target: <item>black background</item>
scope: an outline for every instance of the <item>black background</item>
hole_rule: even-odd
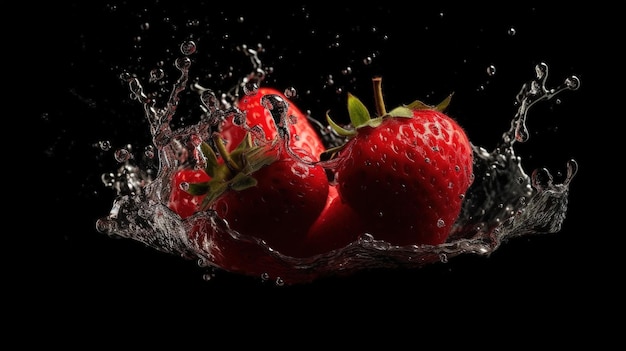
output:
[[[538,6],[522,3],[503,6],[426,4],[402,5],[334,6],[261,3],[237,6],[207,2],[193,4],[158,2],[146,5],[111,2],[105,5],[64,4],[40,8],[31,47],[35,64],[28,66],[39,93],[32,97],[37,139],[37,155],[43,159],[37,183],[44,187],[37,207],[29,210],[25,224],[32,228],[21,265],[28,270],[20,274],[35,315],[28,320],[72,328],[109,318],[143,325],[155,323],[164,326],[201,319],[192,325],[210,328],[225,326],[239,332],[263,327],[266,343],[282,343],[280,334],[271,334],[292,325],[304,335],[346,335],[345,328],[356,327],[354,341],[380,329],[424,330],[424,323],[439,331],[474,330],[484,339],[496,329],[517,333],[520,338],[544,336],[595,339],[598,324],[622,306],[613,301],[622,272],[616,269],[620,249],[614,237],[620,235],[603,219],[602,172],[590,147],[608,148],[594,125],[610,113],[606,99],[597,97],[609,88],[602,83],[616,46],[617,33],[605,19],[613,9],[576,5]],[[113,239],[95,231],[95,221],[109,212],[113,196],[100,182],[100,175],[115,168],[112,152],[103,152],[95,146],[101,140],[110,140],[114,147],[149,144],[148,128],[139,105],[129,99],[128,89],[117,76],[124,70],[144,76],[162,60],[169,71],[182,41],[193,38],[198,45],[191,71],[201,77],[203,85],[218,89],[228,89],[232,81],[217,78],[232,67],[235,76],[249,72],[248,62],[234,49],[239,45],[263,45],[262,61],[274,69],[267,82],[280,88],[295,87],[298,91],[297,105],[321,117],[328,108],[342,114],[346,105],[342,92],[351,91],[369,103],[372,75],[382,75],[388,105],[406,103],[418,99],[434,104],[453,91],[455,95],[449,112],[464,125],[473,143],[493,148],[515,113],[514,99],[522,84],[533,78],[535,65],[543,61],[549,65],[548,87],[556,87],[572,74],[580,78],[581,88],[535,106],[529,114],[530,141],[517,149],[527,169],[543,167],[562,174],[569,158],[579,162],[579,171],[571,184],[570,208],[560,233],[523,237],[506,243],[489,257],[462,256],[418,270],[371,271],[340,278],[329,278],[304,286],[277,287],[255,279],[218,272],[209,282],[202,279],[203,270],[193,262],[153,250],[133,241]],[[567,334],[559,335],[554,326],[566,326]],[[490,65],[497,67],[495,76],[485,72]],[[329,74],[334,78],[334,85],[326,86]],[[341,74],[346,67],[353,69],[350,75]]]

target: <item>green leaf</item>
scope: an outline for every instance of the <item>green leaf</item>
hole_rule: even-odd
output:
[[[413,112],[410,108],[402,106],[400,107],[394,108],[393,110],[389,112],[389,116],[391,117],[395,117],[412,118],[413,116]]]
[[[251,176],[243,174],[244,173],[238,173],[232,180],[230,183],[231,190],[238,191],[244,190],[248,188],[253,187],[257,185],[257,180]]]
[[[189,183],[189,187],[186,192],[194,196],[207,194],[209,190],[210,186],[210,182],[203,182],[201,183]]]
[[[348,93],[348,101],[347,101],[349,117],[352,125],[354,128],[358,128],[364,125],[367,125],[371,117],[369,112],[366,106],[356,97],[350,93]]]
[[[356,131],[343,128],[333,121],[327,113],[326,118],[328,122],[331,127],[337,134],[341,136],[348,137],[352,136],[356,134]]]
[[[442,112],[447,109],[452,97],[452,94],[450,94],[441,102],[437,105],[435,107],[436,110],[440,112]]]
[[[433,107],[422,102],[422,101],[417,100],[406,106],[408,108],[411,110],[417,110],[432,109]]]
[[[207,165],[206,163],[205,171],[212,179],[215,175],[219,166],[217,157],[214,151],[208,143],[202,142],[201,146],[200,144],[201,151],[206,159]]]

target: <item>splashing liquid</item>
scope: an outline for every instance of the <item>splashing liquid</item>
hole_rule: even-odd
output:
[[[368,269],[418,268],[463,254],[489,255],[508,239],[525,235],[559,232],[567,211],[569,186],[577,171],[577,162],[571,159],[567,164],[567,175],[562,183],[556,184],[549,169],[536,169],[528,176],[514,150],[515,143],[527,141],[529,135],[526,125],[527,112],[535,103],[550,99],[565,90],[577,90],[580,83],[576,76],[569,77],[557,88],[547,88],[548,66],[542,63],[536,66],[536,77],[523,86],[516,98],[518,110],[498,146],[492,152],[473,144],[475,180],[465,196],[462,211],[447,241],[439,246],[421,245],[395,246],[364,233],[359,239],[342,248],[308,258],[295,258],[281,254],[261,240],[233,230],[212,211],[199,212],[183,220],[167,207],[173,174],[179,166],[200,161],[195,151],[203,140],[209,140],[219,121],[230,115],[242,122],[246,118],[232,105],[240,93],[255,92],[265,75],[255,51],[245,47],[243,51],[250,56],[255,71],[242,79],[237,86],[219,97],[211,90],[194,83],[190,87],[199,94],[203,114],[198,123],[175,129],[171,125],[180,101],[179,95],[189,86],[190,56],[197,50],[192,41],[181,44],[182,56],[174,63],[181,75],[174,84],[169,98],[161,108],[150,95],[146,94],[140,81],[128,73],[120,77],[127,82],[132,96],[143,106],[145,118],[149,124],[153,144],[146,149],[157,163],[154,170],[140,168],[132,157],[123,157],[118,171],[101,176],[105,185],[115,190],[116,196],[109,214],[96,222],[98,232],[139,241],[157,250],[196,260],[206,270],[218,269],[257,276],[263,280],[270,280],[279,285],[305,283],[327,276],[345,275]],[[234,266],[221,267],[215,259],[229,254],[229,250],[240,252],[241,247],[267,256],[267,265],[279,270],[265,270],[261,265],[251,272]],[[312,120],[319,127],[324,142],[330,147],[342,142],[316,121]],[[219,245],[223,242],[233,244],[235,249]],[[274,271],[284,272],[273,276]],[[130,152],[130,145],[123,151]]]

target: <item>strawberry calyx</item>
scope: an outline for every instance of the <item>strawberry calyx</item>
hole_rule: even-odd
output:
[[[419,100],[417,100],[407,105],[401,105],[387,112],[384,101],[382,90],[382,77],[373,77],[374,95],[374,100],[376,107],[377,116],[372,118],[369,111],[360,99],[350,93],[347,94],[347,104],[351,128],[346,128],[334,122],[327,112],[326,119],[332,130],[342,137],[351,138],[357,135],[360,128],[367,127],[375,128],[382,124],[383,120],[389,118],[413,118],[414,111],[431,109],[442,112],[448,107],[452,95],[448,95],[443,101],[436,105],[429,105]],[[324,154],[326,159],[331,158],[346,145],[344,144],[327,150]]]
[[[229,190],[240,191],[255,186],[258,181],[252,176],[255,172],[279,159],[279,149],[273,144],[266,143],[258,145],[254,144],[249,132],[245,136],[235,149],[229,152],[220,136],[216,132],[212,139],[219,154],[205,141],[199,146],[206,160],[205,172],[211,177],[209,181],[197,183],[189,183],[186,191],[192,195],[205,195],[199,210],[206,210],[223,194]]]

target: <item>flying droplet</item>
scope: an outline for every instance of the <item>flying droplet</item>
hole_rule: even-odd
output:
[[[127,149],[123,148],[115,151],[114,158],[115,156],[115,160],[121,163],[128,161],[131,157],[131,153]]]
[[[297,93],[297,91],[294,87],[290,87],[284,90],[284,94],[286,97],[291,99],[292,98],[296,97]]]
[[[489,65],[486,70],[488,75],[490,76],[494,76],[496,72],[496,67],[493,65]]]
[[[184,55],[190,55],[196,52],[197,47],[194,41],[185,41],[187,42],[183,42],[180,47],[181,53]]]
[[[111,142],[107,140],[103,140],[105,141],[100,141],[99,144],[100,149],[104,151],[107,151],[111,149]]]
[[[151,159],[154,158],[155,154],[154,146],[150,145],[147,145],[144,150],[144,154],[147,158]]]
[[[153,83],[154,82],[161,80],[165,75],[164,70],[160,68],[158,68],[151,70],[150,73],[149,81]]]
[[[244,94],[248,96],[255,95],[258,91],[258,87],[257,83],[253,82],[248,82],[243,85],[243,90]]]

